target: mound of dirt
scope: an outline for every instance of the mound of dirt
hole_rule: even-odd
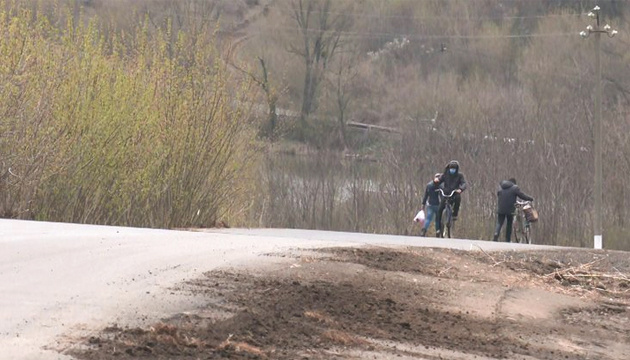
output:
[[[287,257],[269,256],[270,263],[263,267],[208,272],[203,278],[188,282],[174,291],[207,298],[207,305],[194,311],[175,315],[146,329],[112,326],[85,341],[69,353],[80,359],[212,359],[219,358],[242,359],[362,359],[366,358],[453,359],[625,359],[630,351],[630,323],[628,319],[630,300],[627,254],[579,250],[556,252],[518,252],[492,253],[420,248],[330,248],[313,252],[299,251]]]

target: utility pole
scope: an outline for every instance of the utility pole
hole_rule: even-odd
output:
[[[595,62],[597,83],[596,88],[594,134],[594,164],[595,168],[594,185],[594,249],[602,249],[603,240],[602,233],[602,189],[603,185],[602,162],[602,81],[601,58],[601,34],[604,33],[611,37],[617,35],[617,30],[613,30],[607,23],[603,28],[600,28],[600,7],[596,6],[586,15],[596,21],[595,27],[588,25],[585,31],[580,32],[581,38],[587,38],[592,32],[595,36]]]

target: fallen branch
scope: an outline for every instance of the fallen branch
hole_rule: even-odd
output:
[[[626,281],[630,282],[630,280],[626,277],[621,277],[613,275],[602,273],[598,274],[570,274],[567,276],[578,278],[603,278],[616,280],[621,281]]]
[[[564,274],[571,273],[580,273],[578,272],[588,273],[591,267],[598,262],[602,261],[604,259],[602,258],[591,262],[577,266],[578,267],[570,267],[560,270],[557,269],[553,271],[554,272],[541,276],[544,278],[552,277],[561,276]]]
[[[498,263],[494,257],[493,257],[479,246],[475,244],[470,245],[476,247],[483,253],[487,256],[494,262],[493,267],[505,261],[499,262]]]

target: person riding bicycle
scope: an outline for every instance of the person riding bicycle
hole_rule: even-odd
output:
[[[534,200],[531,196],[524,194],[516,184],[516,181],[513,177],[508,180],[504,180],[500,182],[500,189],[497,194],[498,199],[497,200],[498,205],[497,214],[497,223],[493,238],[493,241],[497,241],[504,222],[507,221],[505,237],[506,242],[511,242],[512,225],[513,223],[515,208],[515,204],[517,200],[517,197],[523,200],[530,201]]]
[[[434,181],[437,185],[442,185],[445,194],[449,194],[454,191],[455,192],[452,198],[451,198],[454,204],[453,209],[453,221],[457,220],[458,215],[461,202],[461,192],[467,188],[467,185],[464,174],[460,172],[460,166],[458,161],[452,160],[447,165],[442,175],[436,178]],[[436,220],[436,226],[440,227],[442,213],[446,206],[447,198],[442,198],[439,207]]]
[[[439,185],[434,181],[441,176],[441,172],[434,175],[433,180],[426,185],[424,195],[422,201],[422,210],[424,210],[426,214],[424,226],[421,230],[420,236],[424,236],[429,228],[434,216],[438,211],[440,203],[440,197],[438,191]],[[436,218],[435,224],[436,232],[440,231],[437,220]]]

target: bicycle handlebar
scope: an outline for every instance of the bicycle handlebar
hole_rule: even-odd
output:
[[[458,189],[453,190],[449,195],[446,195],[443,189],[439,188],[436,190],[439,191],[442,195],[444,197],[448,198],[452,197],[457,190]]]

